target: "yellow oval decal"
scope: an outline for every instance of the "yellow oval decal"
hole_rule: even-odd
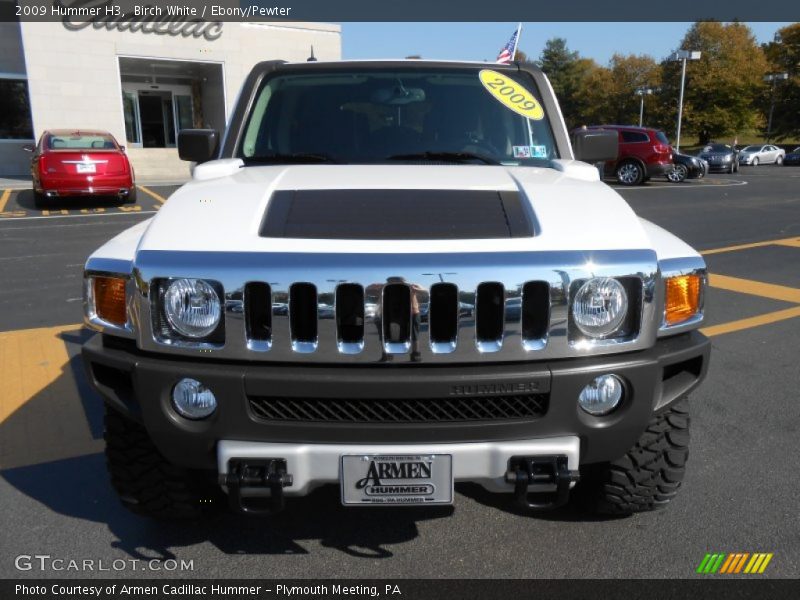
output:
[[[479,72],[480,81],[492,96],[508,108],[524,116],[534,120],[540,120],[544,118],[544,112],[542,107],[532,94],[517,82],[496,71],[485,69]]]

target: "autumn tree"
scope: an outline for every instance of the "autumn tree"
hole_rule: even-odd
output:
[[[800,138],[800,23],[795,23],[779,30],[775,41],[765,44],[763,48],[769,62],[769,72],[774,73],[787,73],[790,79],[777,82],[775,88],[775,105],[772,124],[772,134],[777,140],[796,139]],[[772,88],[768,85],[763,104],[765,114],[768,110],[772,100]]]
[[[687,61],[682,132],[696,134],[702,144],[711,139],[731,138],[739,134],[761,126],[764,118],[760,110],[754,110],[763,94],[764,85],[763,77],[767,70],[767,59],[748,26],[741,23],[697,22],[688,30],[679,47],[688,50],[699,50],[702,54],[700,60]],[[668,60],[662,63],[663,74],[662,97],[672,104],[673,124],[676,123],[681,72],[681,63]]]

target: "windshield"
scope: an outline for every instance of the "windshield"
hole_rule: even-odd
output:
[[[757,146],[751,145],[746,147],[742,150],[745,152],[757,152],[761,150],[761,146]]]
[[[477,164],[545,164],[558,155],[551,130],[533,80],[527,74],[487,69],[374,69],[278,75],[269,79],[260,89],[251,111],[237,155],[250,164],[277,162],[385,163],[394,162],[465,162]]]
[[[80,133],[60,135],[55,133],[49,137],[47,144],[48,148],[52,150],[116,150],[117,146],[112,137],[108,135],[100,134],[81,134]]]
[[[731,152],[732,150],[730,146],[722,144],[712,144],[704,147],[702,152]]]

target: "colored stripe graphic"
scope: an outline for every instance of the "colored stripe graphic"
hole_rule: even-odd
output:
[[[701,574],[762,574],[773,557],[774,553],[706,553],[703,559],[696,569],[696,573]]]

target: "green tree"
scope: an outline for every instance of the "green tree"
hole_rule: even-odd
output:
[[[758,45],[749,27],[742,23],[696,22],[687,32],[680,45],[681,49],[702,51],[701,59],[687,62],[682,134],[696,134],[702,144],[711,139],[731,138],[763,125],[762,111],[755,109],[763,95],[764,86],[763,77],[767,70],[767,61],[763,51]],[[675,131],[681,72],[681,63],[668,60],[662,63],[663,75],[662,97],[667,103],[664,114],[672,113],[671,133]]]
[[[587,123],[588,116],[586,112],[588,104],[585,94],[585,80],[598,68],[595,62],[590,59],[581,58],[578,52],[570,51],[564,38],[554,38],[547,41],[537,63],[548,77],[560,104],[567,126],[571,128]]]
[[[773,73],[788,73],[789,80],[777,82],[775,88],[775,105],[772,124],[772,136],[779,140],[791,139],[796,140],[800,138],[800,23],[796,23],[778,30],[775,41],[764,45],[763,48],[769,62],[769,70]],[[769,106],[772,102],[771,87],[767,85],[766,96],[764,100],[764,108],[766,114],[769,110]]]

